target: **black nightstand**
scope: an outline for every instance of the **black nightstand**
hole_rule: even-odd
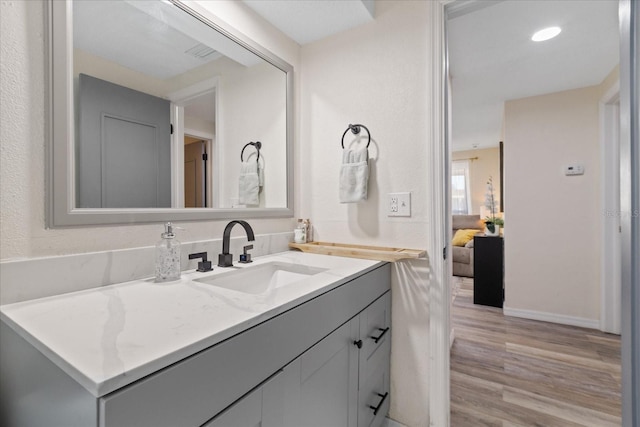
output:
[[[474,236],[474,304],[479,304],[502,308],[504,299],[503,269],[504,259],[503,254],[504,250],[502,237],[482,236]]]

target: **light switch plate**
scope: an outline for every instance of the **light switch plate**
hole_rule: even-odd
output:
[[[388,204],[388,216],[405,217],[411,217],[411,192],[403,192],[401,193],[389,193]]]

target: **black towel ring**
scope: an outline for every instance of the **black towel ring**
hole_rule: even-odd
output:
[[[342,147],[344,150],[344,138],[349,130],[355,135],[359,134],[361,130],[361,128],[363,128],[367,131],[368,137],[367,148],[369,147],[371,140],[371,136],[369,131],[367,127],[361,124],[354,124],[356,125],[349,124],[347,129],[344,132],[342,138]]]
[[[250,142],[246,144],[243,148],[241,152],[241,162],[243,162],[243,154],[246,147],[250,145],[255,147],[257,152],[257,157],[256,161],[258,161],[260,157],[260,150],[262,146],[262,143],[259,141],[255,142]]]

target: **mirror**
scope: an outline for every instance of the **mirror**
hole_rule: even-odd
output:
[[[68,0],[49,2],[50,34],[51,141],[50,150],[49,227],[61,226],[163,221],[293,216],[292,175],[292,102],[293,68],[234,29],[205,17],[210,15],[196,3],[187,6],[180,1],[116,0],[112,1]]]

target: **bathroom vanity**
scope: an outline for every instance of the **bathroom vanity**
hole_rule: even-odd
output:
[[[134,426],[284,427],[317,426],[347,427],[380,426],[389,408],[390,308],[390,265],[383,262],[291,252],[257,258],[254,263],[240,267],[220,268],[208,273],[188,272],[177,282],[162,284],[142,280],[2,306],[1,347],[2,400],[0,424],[15,426],[90,426],[111,427]]]

